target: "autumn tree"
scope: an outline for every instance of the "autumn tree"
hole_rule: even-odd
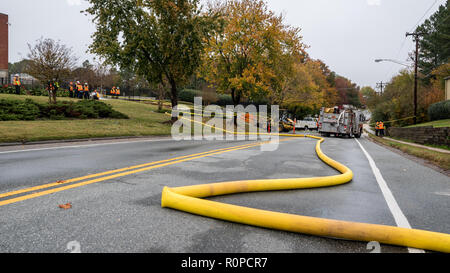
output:
[[[108,62],[118,65],[122,68],[129,68],[145,78],[150,82],[162,84],[168,83],[170,87],[170,95],[173,108],[178,104],[178,88],[187,81],[200,64],[203,47],[203,41],[214,26],[214,15],[201,13],[199,0],[129,0],[120,1],[110,0],[88,0],[91,6],[85,11],[93,16],[93,21],[96,25],[96,31],[93,35],[93,42],[90,47],[91,52],[104,57]]]
[[[331,107],[337,105],[339,102],[339,95],[338,91],[335,87],[336,79],[337,76],[335,72],[331,70],[330,69],[322,60],[317,60],[319,66],[323,76],[325,78],[326,82],[321,80],[322,84],[322,90],[324,98],[324,104],[323,106],[327,107]]]
[[[202,72],[206,80],[216,85],[219,92],[230,92],[235,105],[239,104],[244,97],[252,100],[268,96],[273,102],[282,100],[282,91],[288,89],[289,75],[292,71],[292,65],[296,58],[301,58],[304,53],[299,33],[300,29],[285,25],[283,16],[277,15],[270,11],[264,1],[258,0],[234,0],[223,2],[216,2],[208,8],[221,15],[220,26],[208,39],[204,56],[205,65]]]
[[[29,61],[26,67],[26,72],[36,78],[42,83],[46,83],[53,80],[58,81],[64,80],[70,76],[71,71],[74,67],[77,59],[73,54],[72,49],[59,42],[49,38],[45,39],[42,38],[37,40],[35,45],[28,44],[29,50],[27,57]],[[56,103],[56,92],[49,92],[49,102]]]
[[[335,80],[335,86],[339,93],[339,105],[346,105],[344,104],[352,105],[356,107],[360,107],[361,106],[360,95],[359,96],[360,88],[356,84],[351,82],[350,80],[346,78],[341,76],[337,76]]]
[[[75,68],[72,72],[72,77],[77,80],[78,80],[83,83],[81,84],[87,83],[92,86],[96,84],[97,80],[96,74],[94,70],[94,65],[89,62],[89,60],[85,60],[82,64],[82,66],[80,67]]]
[[[373,88],[369,86],[364,86],[366,87],[362,87],[360,92],[362,97],[362,101],[361,102],[371,109],[373,109],[376,105],[378,103],[378,99],[379,97],[376,92]]]
[[[423,104],[423,107],[427,109],[431,104],[445,100],[445,78],[450,77],[450,62],[441,65],[435,69],[430,73],[431,77],[429,85],[421,87],[422,92],[419,93],[419,104]]]
[[[401,71],[398,75],[393,77],[389,84],[385,88],[385,89],[375,110],[374,113],[381,112],[385,113],[386,118],[393,120],[401,119],[413,116],[413,97],[414,75],[411,71],[406,69]],[[412,120],[404,120],[395,124],[402,125],[407,124]],[[422,108],[419,107],[418,112],[419,115],[424,112]]]

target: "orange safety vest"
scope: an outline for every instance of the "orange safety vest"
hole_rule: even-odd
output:
[[[77,84],[77,90],[79,91],[83,91],[83,86],[81,84]]]
[[[74,82],[70,82],[69,86],[69,90],[72,91],[74,90],[73,83]]]
[[[116,92],[115,87],[113,87],[110,92],[111,94],[115,94]]]
[[[14,77],[13,85],[17,85],[20,86],[21,85],[19,77]]]
[[[120,89],[116,89],[116,95],[120,95]]]
[[[377,130],[380,129],[379,122],[376,122],[375,130],[376,128]]]
[[[87,85],[84,86],[84,91],[87,92],[89,91],[89,86]]]
[[[384,129],[384,123],[382,122],[380,122],[379,127],[379,129]]]

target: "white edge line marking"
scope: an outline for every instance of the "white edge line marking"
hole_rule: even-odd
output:
[[[439,195],[446,196],[450,196],[450,191],[446,192],[434,192],[434,194]]]
[[[398,227],[407,228],[411,229],[411,225],[409,223],[407,219],[401,210],[392,193],[389,188],[380,171],[376,165],[373,159],[358,140],[355,138],[356,141],[359,145],[368,160],[377,182],[381,190],[389,208],[391,212]],[[420,249],[408,248],[409,253],[424,253],[424,251]]]

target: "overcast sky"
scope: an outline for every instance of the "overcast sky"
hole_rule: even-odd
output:
[[[406,38],[405,33],[414,30],[416,25],[422,22],[437,10],[440,5],[444,4],[446,0],[267,0],[269,7],[277,13],[284,13],[287,24],[300,27],[304,42],[311,47],[307,50],[312,58],[322,60],[335,72],[350,79],[360,86],[371,86],[375,88],[377,82],[390,80],[403,66],[389,62],[375,63],[373,59],[380,58],[393,59],[404,62],[408,60],[408,52],[412,52],[414,44],[411,37]],[[87,54],[87,48],[91,41],[91,36],[95,28],[89,17],[79,12],[89,6],[84,0],[1,0],[0,13],[8,14],[10,23],[9,62],[16,62],[26,57],[28,50],[27,43],[33,43],[41,37],[56,39],[71,47],[79,58],[80,65],[86,59],[92,60],[94,56]]]

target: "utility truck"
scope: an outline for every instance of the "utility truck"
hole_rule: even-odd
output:
[[[302,120],[297,120],[295,126],[296,129],[302,129],[306,130],[311,129],[318,129],[318,123],[316,118],[308,116],[309,117],[306,117]]]
[[[327,108],[323,107],[320,112],[319,119],[319,125],[318,132],[323,136],[330,137],[328,136],[333,135],[339,137],[345,136],[352,137],[360,138],[362,134],[363,130],[363,123],[365,122],[365,118],[362,112],[355,107],[349,105],[345,105],[340,107]]]

